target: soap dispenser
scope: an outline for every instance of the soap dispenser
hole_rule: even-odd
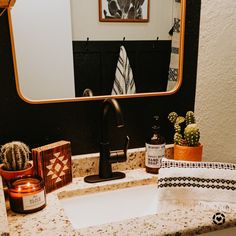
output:
[[[161,161],[165,154],[165,140],[161,135],[160,133],[159,116],[154,116],[153,119],[153,124],[151,132],[151,136],[147,141],[145,147],[146,145],[145,162],[146,172],[154,174],[158,174],[159,170],[161,166]]]

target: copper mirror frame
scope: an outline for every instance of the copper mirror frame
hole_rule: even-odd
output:
[[[8,16],[10,32],[11,43],[13,59],[15,80],[17,92],[20,98],[27,103],[32,104],[38,104],[57,103],[74,102],[87,101],[102,100],[108,97],[107,95],[98,96],[90,97],[81,97],[61,99],[39,100],[30,100],[24,97],[20,90],[16,59],[15,47],[14,44],[13,31],[11,15],[11,8],[14,6],[15,0],[6,1],[0,0],[0,7],[6,7]],[[166,96],[171,95],[177,92],[181,86],[183,78],[183,68],[184,46],[185,27],[186,7],[186,0],[181,0],[181,24],[180,29],[179,62],[179,70],[177,83],[173,89],[169,91],[159,92],[139,93],[135,94],[123,95],[109,95],[109,97],[118,99],[133,98],[147,97],[162,96]]]

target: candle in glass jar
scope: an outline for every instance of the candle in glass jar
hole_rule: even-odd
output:
[[[11,181],[10,183],[9,192],[9,196],[10,204],[12,211],[20,213],[30,213],[38,211],[42,209],[46,206],[46,197],[44,185],[42,178],[37,176],[24,176]]]

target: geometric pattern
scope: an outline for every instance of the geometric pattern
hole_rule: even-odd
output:
[[[162,168],[197,168],[201,168],[206,169],[204,168],[211,169],[219,169],[232,170],[230,171],[236,170],[236,164],[230,163],[212,162],[191,162],[177,161],[167,160],[163,160],[162,163]]]
[[[178,69],[174,68],[169,68],[169,72],[168,79],[170,81],[177,81],[178,75]]]
[[[178,18],[174,18],[174,26],[173,31],[179,33],[180,33],[180,19]]]
[[[179,54],[179,48],[175,47],[172,47],[171,49],[171,53],[175,54]]]
[[[214,223],[214,224],[219,225],[221,225],[225,223],[225,215],[223,213],[219,212],[215,213],[217,214],[214,214],[212,219]]]
[[[173,4],[173,18],[172,37],[171,52],[170,63],[169,67],[168,78],[167,91],[169,91],[173,89],[176,83],[174,83],[178,80],[178,76],[179,70],[178,72],[179,66],[179,49],[180,35],[181,23],[181,19],[179,18],[180,10],[180,0],[175,0],[175,1]]]
[[[159,182],[158,187],[159,188],[163,188],[170,187],[168,188],[175,187],[187,187],[191,188],[189,187],[198,188],[205,188],[210,189],[208,188],[217,189],[230,190],[235,191],[236,189],[236,188],[232,186],[216,185],[204,184],[188,183],[170,183],[160,184]]]
[[[223,179],[217,179],[206,178],[186,177],[167,177],[165,178],[160,178],[158,181],[158,188],[173,187],[188,187],[203,188],[207,188],[229,190],[235,191],[236,189],[236,182],[235,180]]]
[[[46,166],[46,167],[48,170],[47,176],[51,176],[51,180],[55,180],[55,183],[62,181],[61,177],[65,175],[66,174],[65,171],[69,170],[68,165],[67,166],[68,159],[64,160],[65,155],[61,156],[60,157],[60,152],[58,152],[53,154],[54,158],[50,160],[50,165]]]

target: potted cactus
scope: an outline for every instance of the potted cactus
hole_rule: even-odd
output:
[[[0,166],[0,174],[2,175],[3,179],[7,182],[12,179],[20,176],[29,175],[33,174],[33,166],[30,162],[29,159],[30,151],[27,145],[21,142],[17,141],[13,141],[5,144],[1,147],[0,152],[0,163],[2,163]]]
[[[171,112],[168,116],[169,121],[173,124],[175,132],[174,137],[174,159],[176,160],[180,160],[201,161],[202,159],[202,153],[203,147],[199,141],[200,139],[200,132],[198,126],[197,128],[196,120],[194,114],[194,112],[190,111],[188,111],[185,117],[181,116],[180,116],[175,112]]]

